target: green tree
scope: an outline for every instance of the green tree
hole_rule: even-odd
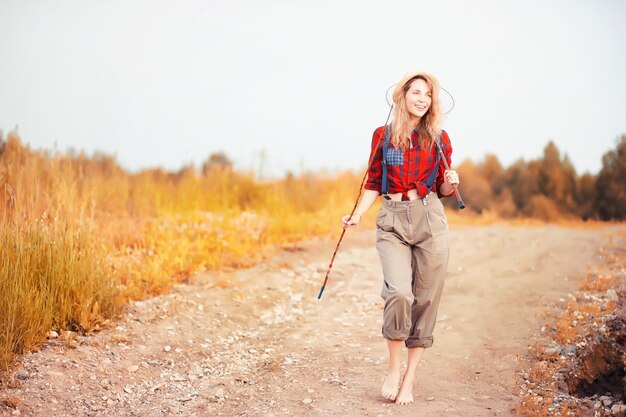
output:
[[[602,161],[603,166],[597,178],[595,207],[600,218],[604,220],[622,220],[626,219],[626,135],[622,135],[617,142],[616,149],[608,152],[603,156]]]
[[[575,208],[575,196],[576,174],[573,166],[566,155],[562,159],[556,145],[551,140],[544,149],[543,159],[539,161],[539,173],[538,177],[540,193],[552,201],[564,212],[572,212]],[[542,203],[540,207],[546,207]]]
[[[525,207],[533,196],[540,193],[539,182],[539,177],[540,165],[538,161],[532,161],[527,163],[520,159],[507,168],[504,174],[506,186],[510,189],[514,202],[518,212]]]
[[[491,189],[494,195],[499,195],[502,191],[505,185],[504,170],[502,166],[497,157],[493,154],[486,154],[483,161],[480,165],[479,171],[483,177],[489,181],[491,186]]]
[[[206,176],[216,169],[223,171],[228,171],[232,170],[232,166],[233,164],[229,157],[223,152],[217,152],[211,154],[207,160],[203,163],[201,171]]]
[[[595,211],[596,189],[596,177],[588,173],[586,173],[576,180],[576,194],[575,198],[577,206],[576,211],[579,216],[584,220],[598,217]]]

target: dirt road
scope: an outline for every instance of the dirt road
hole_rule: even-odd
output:
[[[174,293],[134,304],[117,327],[89,337],[78,337],[70,348],[58,339],[50,339],[45,348],[24,357],[15,372],[15,380],[0,390],[0,414],[38,416],[401,416],[509,416],[518,390],[513,387],[517,356],[540,338],[545,306],[567,296],[576,286],[575,278],[595,263],[594,254],[615,228],[584,230],[545,226],[525,228],[504,226],[459,227],[451,226],[451,258],[432,348],[425,352],[415,389],[416,404],[402,407],[385,401],[378,395],[386,364],[385,344],[380,334],[382,312],[380,264],[374,247],[375,231],[349,231],[322,301],[315,299],[335,242],[311,240],[250,269],[198,276],[194,285],[176,286]]]

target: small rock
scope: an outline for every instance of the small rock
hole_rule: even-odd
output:
[[[163,387],[164,385],[164,383],[160,383],[156,384],[149,389],[151,390],[149,391],[154,392],[159,389]]]
[[[435,397],[429,396],[431,397],[426,397],[425,400],[428,401],[434,401],[435,399]]]
[[[135,365],[131,365],[133,366],[128,367],[128,371],[132,373],[136,372],[139,368],[139,366]]]
[[[565,355],[575,355],[577,350],[577,347],[574,345],[569,345],[565,347],[563,351]]]
[[[163,349],[164,352],[170,352],[172,349],[173,348],[169,345],[166,345]]]
[[[606,295],[609,300],[614,301],[618,301],[619,299],[617,292],[613,289],[611,288],[606,291]]]
[[[302,400],[302,403],[305,404],[310,404],[312,403],[312,399],[308,398],[306,398]]]
[[[59,337],[59,333],[53,330],[51,330],[48,335],[48,337],[52,339],[57,338]]]
[[[622,417],[626,415],[626,405],[622,404],[614,404],[611,408],[611,415],[614,416],[618,417]]]
[[[29,377],[30,376],[28,372],[19,372],[17,376],[18,379],[23,380],[27,380]]]
[[[599,399],[602,403],[604,406],[608,406],[612,404],[613,402],[611,398],[607,396],[601,396]]]
[[[128,394],[132,394],[132,390],[129,386],[125,386],[123,389],[123,391],[127,393]]]
[[[544,349],[544,353],[549,354],[560,354],[561,350],[561,348],[559,347],[550,347]]]
[[[225,397],[225,393],[224,389],[220,387],[219,389],[218,387],[214,394],[215,398],[219,400],[224,399]]]

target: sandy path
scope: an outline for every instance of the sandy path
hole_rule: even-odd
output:
[[[316,297],[334,242],[311,241],[247,270],[199,276],[195,285],[178,286],[172,294],[134,304],[117,328],[74,341],[72,349],[54,338],[42,350],[25,356],[15,373],[15,381],[0,391],[0,400],[8,398],[19,403],[16,410],[0,404],[0,414],[60,416],[273,416],[509,416],[516,401],[514,383],[516,358],[539,338],[544,308],[577,286],[573,278],[594,263],[594,253],[614,229],[579,230],[550,226],[519,228],[498,225],[483,227],[453,227],[451,238],[452,254],[433,347],[424,354],[416,387],[416,405],[400,407],[382,400],[378,394],[385,366],[385,344],[380,335],[382,303],[380,297],[381,271],[374,245],[375,231],[350,232],[337,259],[329,286],[320,302]],[[228,288],[215,287],[215,282],[230,283]]]

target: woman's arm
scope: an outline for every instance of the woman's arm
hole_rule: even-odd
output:
[[[437,183],[436,187],[439,198],[448,197],[454,194],[454,190],[451,184],[459,184],[458,173],[454,170],[446,170],[444,161],[441,159],[438,168],[439,171],[436,182]],[[442,130],[441,135],[441,145],[446,162],[450,167],[451,163],[452,145],[449,136],[445,130]]]
[[[379,195],[378,191],[366,189],[351,219],[349,215],[342,216],[343,227],[347,228],[351,226],[356,226],[360,222],[361,216],[367,212],[367,211],[377,199]]]
[[[454,190],[452,185],[458,185],[460,182],[458,174],[455,170],[445,170],[444,176],[445,180],[440,187],[440,193],[443,197],[447,197],[453,194]]]

